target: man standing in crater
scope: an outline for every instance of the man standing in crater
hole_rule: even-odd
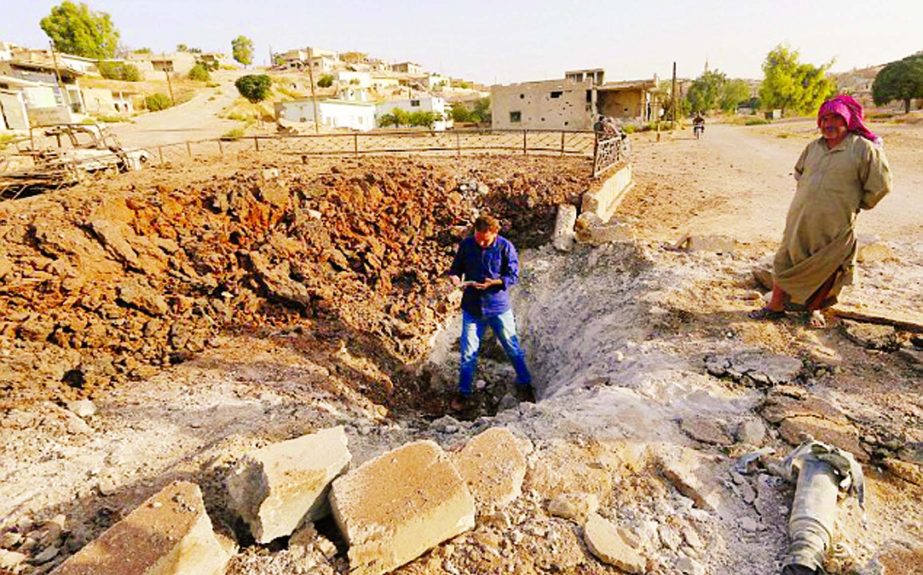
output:
[[[450,407],[456,411],[463,411],[469,406],[473,391],[474,375],[476,371],[480,342],[489,325],[515,369],[517,394],[521,400],[534,401],[531,375],[526,365],[525,356],[516,333],[515,319],[509,302],[509,289],[518,282],[519,263],[516,249],[510,241],[499,235],[499,222],[491,216],[480,216],[474,222],[474,234],[462,240],[448,274],[456,284],[460,284],[464,289],[461,305],[462,309],[462,331],[460,341],[461,357],[458,392]]]

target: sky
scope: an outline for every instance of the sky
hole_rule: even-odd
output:
[[[707,64],[731,77],[761,79],[761,65],[767,53],[781,42],[800,52],[801,61],[818,65],[834,61],[831,71],[838,72],[894,61],[923,49],[923,0],[834,1],[822,0],[662,0],[655,2],[608,0],[583,0],[576,2],[541,0],[486,1],[314,0],[88,0],[90,9],[109,13],[121,34],[121,43],[130,48],[149,47],[156,51],[171,51],[179,42],[208,51],[230,52],[230,40],[241,33],[255,41],[255,64],[266,64],[270,53],[309,45],[337,51],[357,50],[391,62],[414,61],[428,70],[487,84],[562,78],[566,69],[605,68],[607,81],[670,77],[674,60],[680,77],[695,78]],[[59,2],[42,0],[0,0],[0,39],[35,48],[47,46],[48,40],[38,23]]]

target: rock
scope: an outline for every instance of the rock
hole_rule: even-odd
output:
[[[700,549],[704,548],[704,543],[699,535],[693,527],[688,524],[683,530],[683,537],[687,544],[694,549]]]
[[[217,537],[204,507],[201,491],[197,485],[187,482],[174,482],[150,498],[124,518],[68,559],[54,571],[55,575],[125,575],[133,573],[156,573],[160,575],[180,575],[185,574],[220,575],[236,549],[232,542]]]
[[[745,516],[740,519],[739,524],[742,529],[748,532],[755,532],[760,530],[760,526],[758,522],[750,516]]]
[[[466,484],[443,450],[432,441],[417,441],[403,446],[373,459],[334,481],[329,499],[337,525],[349,545],[350,574],[355,575],[382,575],[419,556],[437,544],[472,528],[475,523],[475,502]]]
[[[909,362],[911,369],[917,372],[923,372],[923,351],[912,349],[905,349],[898,350],[897,355]]]
[[[681,430],[694,439],[701,442],[716,445],[726,446],[731,445],[733,441],[718,422],[706,417],[690,417],[682,420],[681,425]]]
[[[869,455],[859,442],[858,433],[854,427],[813,416],[796,416],[785,419],[781,424],[779,430],[780,435],[785,441],[794,446],[798,446],[809,437],[818,441],[829,444],[852,453],[859,461],[864,463],[869,461]]]
[[[14,573],[18,572],[19,567],[26,561],[27,557],[25,554],[5,549],[0,549],[0,568]]]
[[[694,450],[671,445],[662,444],[654,453],[663,474],[681,494],[691,499],[697,507],[710,511],[717,511],[722,510],[726,507],[725,490],[715,478],[713,466],[704,455]]]
[[[146,286],[142,286],[133,282],[121,283],[117,288],[118,292],[118,301],[125,305],[142,311],[151,316],[157,317],[165,315],[170,311],[170,309],[165,299],[158,293],[151,288]]]
[[[883,461],[885,466],[891,473],[907,482],[923,487],[923,466],[893,458],[888,458]]]
[[[886,244],[879,242],[874,242],[858,248],[857,259],[858,263],[865,264],[869,264],[883,262],[896,262],[898,261],[893,252]]]
[[[761,420],[757,419],[751,419],[741,423],[737,430],[737,441],[742,444],[757,447],[761,447],[765,440],[767,431],[765,426]]]
[[[17,532],[13,531],[5,531],[0,537],[0,548],[6,549],[10,549],[19,545],[23,538],[21,534]]]
[[[50,546],[45,549],[41,552],[34,556],[31,560],[32,563],[36,565],[41,565],[50,561],[56,557],[60,553],[60,548],[56,546]]]
[[[735,381],[745,383],[754,383],[759,386],[786,384],[796,379],[801,373],[803,366],[799,359],[786,356],[770,354],[759,351],[744,351],[728,355],[720,355],[706,356],[705,365],[707,372],[717,377],[727,377]]]
[[[847,338],[860,345],[870,349],[893,351],[901,348],[902,340],[893,326],[864,323],[843,319],[841,322],[842,329]]]
[[[768,396],[760,410],[763,417],[771,423],[779,423],[785,419],[796,416],[809,416],[821,418],[844,425],[849,425],[849,420],[841,411],[828,401],[811,394],[803,394],[798,398],[794,398],[777,389]]]
[[[771,290],[773,285],[773,274],[771,268],[757,267],[752,270],[752,275],[758,286],[767,291]]]
[[[617,527],[594,512],[588,519],[584,528],[584,539],[591,553],[603,562],[614,566],[630,574],[640,574],[645,572],[646,560],[632,547],[625,540]]]
[[[68,409],[76,415],[82,418],[90,417],[96,414],[97,411],[95,405],[91,400],[85,399],[69,402],[66,404]]]
[[[469,441],[461,451],[453,456],[452,460],[476,501],[479,511],[483,513],[490,513],[505,506],[519,497],[527,466],[525,456],[519,448],[517,440],[507,428],[491,428],[481,433]]]
[[[135,269],[140,270],[141,266],[138,255],[125,238],[120,226],[110,221],[99,219],[90,222],[89,226],[99,241],[108,252],[125,266]]]
[[[687,575],[705,575],[705,568],[700,564],[688,557],[682,557],[677,560],[675,567],[678,572]]]
[[[552,244],[555,249],[564,252],[569,252],[573,247],[575,239],[575,234],[574,230],[577,217],[577,210],[576,206],[569,204],[562,204],[558,206],[554,230],[552,236]]]
[[[722,254],[733,253],[739,246],[738,242],[734,239],[730,237],[721,235],[687,235],[674,245],[676,248],[692,252],[712,252]]]
[[[600,506],[597,494],[576,493],[571,494],[562,494],[552,499],[548,506],[548,513],[553,516],[559,517],[579,523],[585,522],[588,516],[596,512]]]
[[[682,536],[674,526],[663,523],[657,527],[657,534],[663,546],[673,551],[679,549],[682,544]]]
[[[435,420],[430,423],[430,428],[439,432],[446,432],[448,428],[453,428],[456,430],[459,428],[460,422],[450,415],[446,415]]]
[[[326,497],[332,481],[346,469],[352,457],[346,446],[348,442],[343,427],[336,427],[270,445],[245,455],[228,477],[227,482],[230,506],[248,524],[256,542],[267,543],[279,537],[290,535],[304,520],[314,521],[330,513]]]
[[[515,408],[520,404],[520,401],[513,395],[507,392],[500,400],[498,404],[497,411],[500,412]]]
[[[625,224],[621,224],[615,221],[604,222],[595,214],[591,212],[584,212],[577,220],[575,226],[575,235],[576,239],[579,243],[592,245],[596,246],[617,241],[625,241],[633,239],[629,226]]]
[[[14,268],[13,263],[7,258],[1,255],[0,256],[0,280],[4,279]]]

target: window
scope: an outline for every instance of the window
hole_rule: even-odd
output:
[[[513,123],[520,123],[521,121],[521,112],[519,111],[511,111],[510,114],[510,122]]]
[[[555,98],[559,98],[562,96],[563,92],[561,91],[553,91],[550,93],[550,97],[554,99]]]
[[[413,107],[419,107],[420,105],[420,100],[410,100],[410,106]]]

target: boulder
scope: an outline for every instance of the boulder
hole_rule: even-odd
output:
[[[349,545],[350,575],[382,575],[414,559],[441,542],[472,528],[475,523],[475,502],[466,484],[443,450],[433,441],[418,441],[403,446],[371,460],[335,481],[329,498],[337,525]]]
[[[630,574],[640,574],[645,572],[646,560],[627,542],[618,528],[610,522],[593,512],[588,519],[584,528],[584,539],[591,553],[602,561]]]
[[[599,499],[595,494],[579,493],[574,493],[570,494],[562,494],[552,499],[548,506],[548,513],[553,516],[559,517],[573,521],[580,522],[585,522],[589,515],[595,513],[599,508]]]
[[[517,440],[509,430],[504,428],[492,428],[483,432],[469,441],[461,451],[453,456],[453,462],[467,485],[476,502],[481,513],[489,512],[503,507],[519,497],[527,466],[525,456],[519,448]]]
[[[216,535],[206,512],[199,487],[189,482],[174,482],[149,499],[54,570],[54,575],[128,575],[135,574],[164,575],[217,575],[223,572],[235,549],[233,543]]]
[[[716,421],[710,418],[704,417],[690,417],[682,419],[681,426],[682,431],[692,438],[698,441],[709,444],[724,446],[732,445],[733,441],[721,425]]]
[[[331,482],[346,469],[351,459],[347,446],[348,441],[343,427],[336,427],[267,446],[244,456],[227,479],[230,505],[248,525],[256,541],[267,543],[279,537],[290,535],[304,520],[314,521],[328,514],[327,495]]]
[[[575,238],[574,229],[577,217],[577,208],[570,204],[562,204],[558,206],[555,225],[552,237],[552,244],[554,248],[560,251],[567,252],[571,250],[573,246]]]

